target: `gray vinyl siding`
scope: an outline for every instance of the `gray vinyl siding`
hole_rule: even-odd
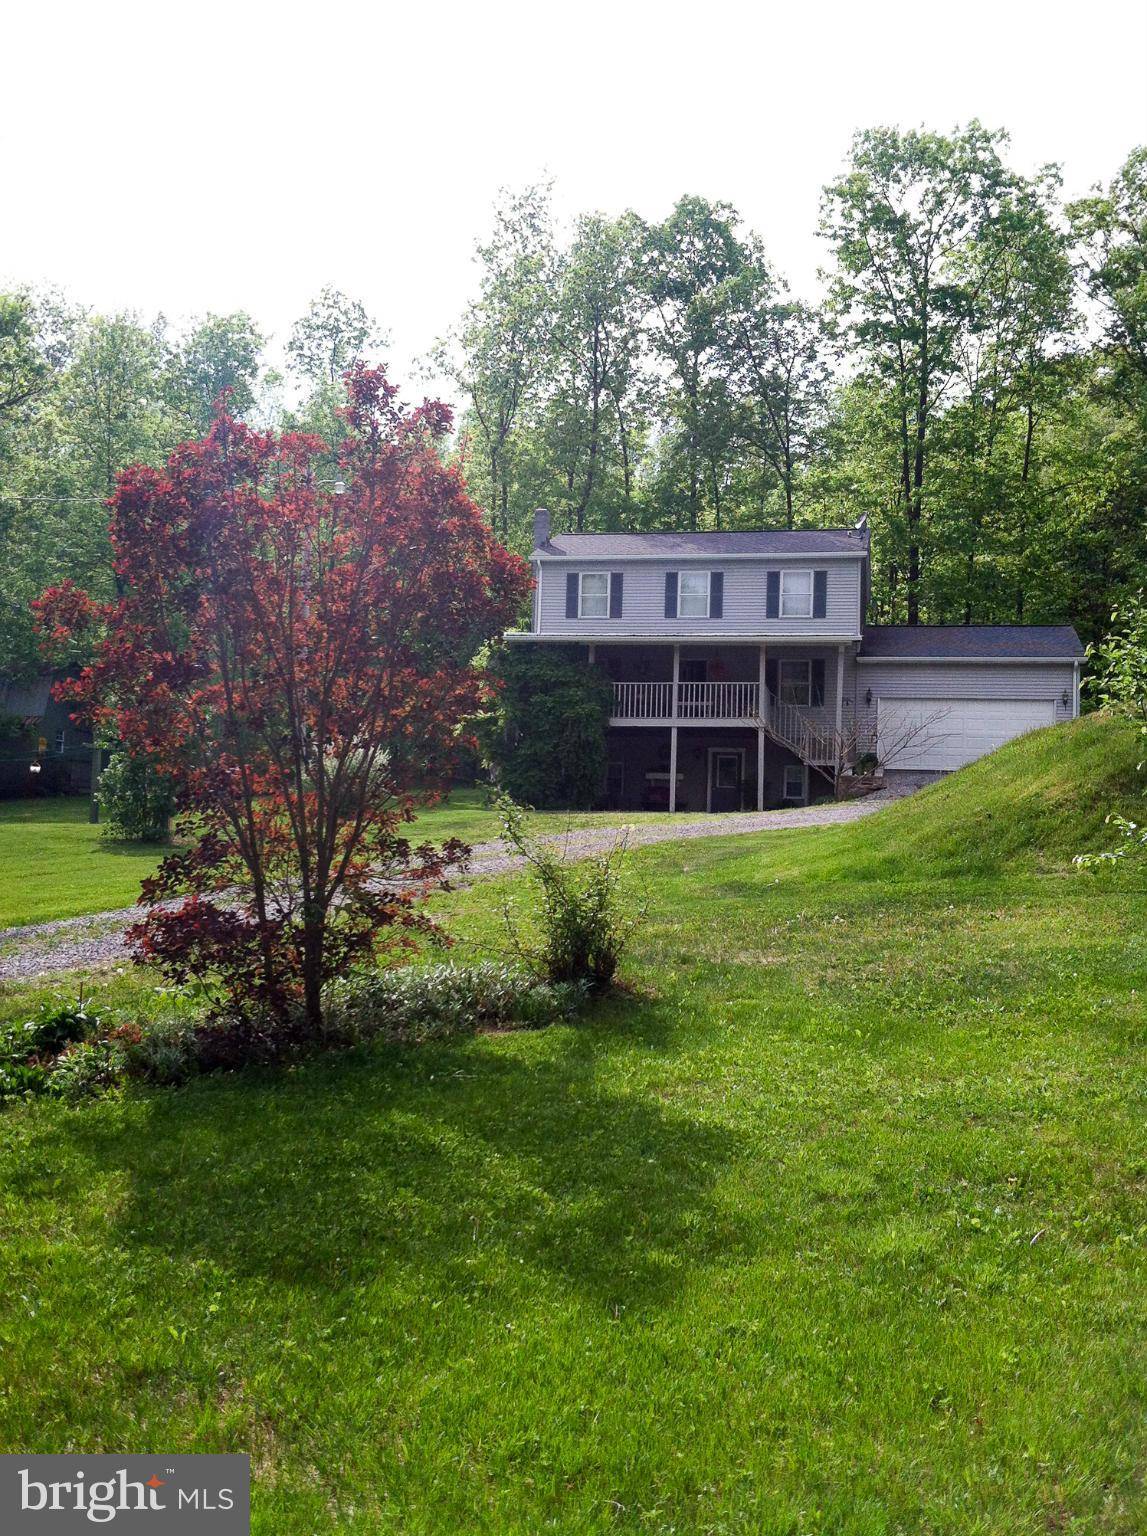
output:
[[[1054,700],[1056,723],[1072,718],[1075,712],[1073,664],[1065,661],[1016,663],[972,662],[928,662],[906,663],[892,660],[857,663],[855,656],[846,656],[844,699],[854,699],[862,739],[875,741],[877,700],[881,697],[892,699]],[[865,695],[870,688],[873,696],[871,705],[866,704]],[[1069,703],[1065,708],[1062,695],[1066,688]]]
[[[538,561],[540,571],[535,622],[537,633],[575,636],[590,632],[663,636],[710,633],[717,637],[745,634],[783,635],[798,638],[802,634],[857,636],[860,625],[862,559],[821,559],[811,556],[806,559],[779,561],[742,559],[723,562],[652,560],[617,562]],[[766,618],[766,572],[771,569],[824,569],[827,573],[825,618]],[[666,572],[682,570],[722,570],[724,577],[723,617],[719,619],[664,618]],[[617,620],[565,618],[567,573],[593,571],[620,571],[624,577],[623,613]]]

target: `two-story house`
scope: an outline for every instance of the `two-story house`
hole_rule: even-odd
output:
[[[805,802],[819,784],[827,792],[837,760],[871,750],[888,770],[948,771],[1031,729],[1077,715],[1082,647],[1071,626],[870,626],[866,622],[870,577],[868,528],[617,534],[551,534],[549,513],[537,512],[531,559],[535,577],[531,629],[506,635],[512,644],[576,643],[612,682],[614,698],[604,802],[615,809],[734,810]]]

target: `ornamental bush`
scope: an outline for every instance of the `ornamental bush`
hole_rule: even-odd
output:
[[[170,823],[176,808],[172,779],[157,772],[147,759],[119,752],[111,760],[100,776],[98,795],[103,835],[109,839],[134,842],[166,841],[170,834]]]
[[[516,802],[542,809],[593,809],[601,800],[606,774],[606,736],[612,701],[611,683],[587,663],[576,646],[503,646],[492,654],[489,671],[498,688],[495,709],[481,723],[479,732],[483,750],[502,787]]]

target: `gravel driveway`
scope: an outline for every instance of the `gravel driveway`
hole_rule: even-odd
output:
[[[0,981],[36,978],[60,972],[129,960],[123,937],[124,929],[145,914],[145,908],[131,907],[92,915],[0,930]],[[894,786],[862,799],[780,811],[723,814],[702,819],[632,825],[628,830],[628,842],[634,846],[707,837],[756,833],[848,822],[873,813],[884,805],[920,787],[923,781],[901,774]],[[568,857],[586,857],[612,847],[622,829],[612,826],[571,831],[546,840],[562,843]],[[462,881],[493,876],[518,866],[522,860],[507,853],[499,841],[474,846],[467,874]]]

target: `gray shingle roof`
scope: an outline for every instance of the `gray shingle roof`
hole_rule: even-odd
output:
[[[615,533],[558,533],[533,551],[535,556],[615,560],[646,557],[661,558],[716,557],[735,555],[771,555],[845,553],[865,554],[868,549],[868,529],[779,529],[781,530]]]
[[[903,659],[934,657],[949,659],[1074,659],[1083,657],[1084,649],[1073,627],[1069,625],[1036,626],[1010,625],[983,625],[979,626],[873,626],[865,630],[859,654],[862,658]]]

